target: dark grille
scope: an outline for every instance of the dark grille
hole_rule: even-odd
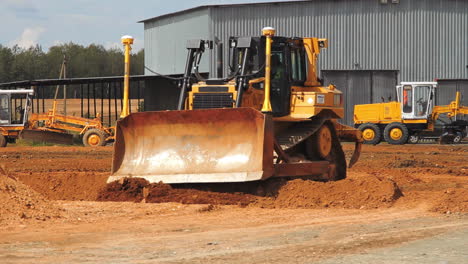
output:
[[[232,108],[233,106],[233,97],[232,93],[196,93],[193,97],[193,109],[200,109],[221,108]]]
[[[229,88],[225,86],[208,86],[204,87],[199,87],[199,92],[228,92]]]

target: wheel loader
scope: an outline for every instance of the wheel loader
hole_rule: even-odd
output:
[[[468,127],[468,120],[463,118],[464,115],[468,115],[468,107],[460,105],[461,97],[459,92],[456,93],[455,98],[449,105],[441,106],[434,106],[434,101],[437,84],[436,82],[403,82],[396,87],[397,93],[397,101],[372,104],[355,105],[354,110],[354,119],[355,125],[363,134],[364,143],[369,144],[377,144],[384,140],[388,143],[396,145],[410,143],[417,143],[420,139],[427,138],[437,138],[440,143],[459,143],[466,135],[466,130]]]
[[[209,41],[197,40],[187,42],[188,57],[184,75],[181,81],[177,110],[132,113],[117,122],[110,182],[129,177],[143,178],[152,183],[162,182],[167,184],[240,182],[259,181],[274,177],[306,177],[323,180],[340,180],[346,177],[346,160],[339,138],[355,141],[355,149],[349,163],[350,168],[358,160],[361,146],[361,133],[356,129],[339,124],[337,120],[343,118],[343,94],[334,85],[324,86],[317,76],[317,55],[329,45],[326,39],[312,38],[292,38],[275,36],[275,28],[264,28],[260,37],[231,37],[229,43],[229,77],[205,80],[198,71],[200,59],[205,49],[211,46]]]

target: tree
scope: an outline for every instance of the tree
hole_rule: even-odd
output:
[[[45,53],[39,45],[25,49],[18,46],[8,47],[0,46],[0,83],[26,80],[49,79],[55,79],[59,78],[60,70],[64,55],[67,60],[67,78],[101,77],[108,76],[122,76],[124,69],[124,54],[122,50],[115,48],[105,49],[102,45],[92,44],[86,47],[71,42],[50,47]],[[131,75],[142,75],[144,72],[144,51],[141,50],[136,53],[131,55]],[[70,96],[76,94],[77,87],[69,87]]]

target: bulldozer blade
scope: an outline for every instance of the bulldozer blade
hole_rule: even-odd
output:
[[[131,114],[117,123],[113,156],[112,173],[107,182],[115,181],[127,177],[134,177],[143,178],[152,183],[162,182],[170,184],[179,183],[238,182],[261,180],[271,177],[274,173],[273,158],[273,126],[271,117],[251,108],[237,108],[233,109],[214,109],[177,111],[143,112]]]
[[[68,145],[72,145],[73,143],[73,136],[72,134],[56,132],[43,130],[34,130],[26,129],[22,131],[21,132],[19,138],[30,142],[37,143],[48,143]]]

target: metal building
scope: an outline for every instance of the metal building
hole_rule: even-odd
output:
[[[346,123],[352,124],[352,112],[354,104],[380,102],[382,98],[395,97],[395,84],[401,81],[432,81],[436,79],[468,79],[468,0],[311,0],[305,1],[274,2],[268,3],[202,6],[144,20],[145,44],[145,65],[155,71],[164,74],[177,74],[183,72],[186,58],[185,44],[188,39],[206,39],[215,40],[220,43],[228,43],[229,36],[238,36],[259,35],[263,26],[274,26],[277,30],[277,35],[321,37],[329,39],[329,48],[320,55],[319,66],[325,84],[334,83],[346,95]],[[216,65],[215,50],[202,62],[201,71],[215,72]],[[148,99],[166,95],[166,90],[150,92]],[[462,90],[468,102],[468,88],[463,85],[456,85],[456,90]],[[438,98],[451,98],[453,89],[448,89]],[[160,86],[156,83],[150,83],[147,87]],[[167,92],[173,95],[174,91]]]

